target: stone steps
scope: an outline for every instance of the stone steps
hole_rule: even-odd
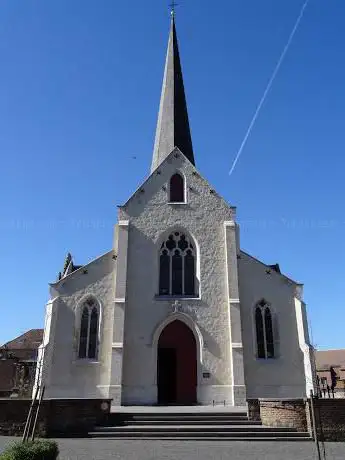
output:
[[[248,419],[240,420],[221,420],[217,419],[199,420],[198,419],[194,420],[188,420],[184,419],[183,422],[185,424],[191,423],[194,425],[213,425],[217,426],[221,424],[222,425],[243,425],[245,426],[250,425],[254,426],[257,425],[261,425],[261,421],[248,421]],[[128,420],[123,422],[127,426],[149,426],[153,424],[152,420]],[[174,420],[166,420],[168,419],[156,420],[154,422],[155,424],[159,424],[160,426],[171,425],[181,425],[181,418],[177,418]]]
[[[226,440],[233,441],[237,440],[248,441],[277,441],[281,440],[288,441],[304,441],[311,440],[309,433],[299,432],[292,428],[282,427],[264,427],[260,421],[249,421],[246,412],[182,412],[162,412],[127,412],[111,413],[106,423],[101,426],[97,426],[89,433],[89,437],[98,438],[123,439],[178,440]]]
[[[142,424],[165,423],[180,423],[182,422],[186,424],[191,423],[202,423],[206,424],[221,423],[248,423],[248,417],[244,414],[237,415],[219,414],[160,414],[143,414],[137,415],[123,413],[119,414],[109,414],[109,425],[117,425],[120,423]]]
[[[311,442],[311,439],[308,432],[305,437],[283,437],[279,436],[265,437],[253,437],[249,436],[235,437],[209,437],[205,436],[201,437],[195,437],[191,436],[187,437],[173,436],[154,436],[148,437],[130,436],[128,437],[124,436],[118,437],[114,437],[110,435],[103,438],[110,439],[128,441],[144,440],[157,441],[192,441],[198,441],[202,442],[209,441],[216,442],[226,441],[259,442],[270,442],[274,441],[295,442]],[[98,439],[102,438],[99,436],[92,436],[90,433],[90,437]]]
[[[206,419],[207,418],[230,419],[247,419],[248,417],[246,413],[231,414],[227,413],[175,413],[161,414],[157,413],[149,414],[150,413],[145,414],[121,413],[121,415],[126,417],[126,418],[130,417],[136,419],[170,419],[183,417],[184,418],[193,419],[197,419],[201,417]],[[118,416],[120,414],[112,413],[110,417],[114,416]]]
[[[198,430],[186,430],[185,427],[179,427],[179,429],[173,430],[163,430],[153,429],[150,431],[143,431],[139,430],[133,431],[128,429],[120,431],[114,430],[102,430],[90,432],[89,436],[93,438],[131,439],[181,439],[186,440],[190,439],[215,440],[223,439],[232,440],[250,440],[248,439],[257,440],[255,439],[275,440],[279,439],[287,441],[294,440],[310,440],[309,433],[299,433],[291,431],[281,431],[277,429],[274,431],[268,431],[264,430],[256,432],[247,430],[241,431],[222,431],[218,430],[212,431],[208,429]]]
[[[192,432],[192,433],[201,431],[214,432],[251,432],[255,433],[260,432],[277,432],[298,433],[296,430],[284,427],[280,428],[270,427],[265,427],[261,425],[257,426],[250,425],[238,426],[219,425],[215,426],[203,425],[199,426],[191,425],[183,425],[171,425],[163,426],[159,425],[139,426],[105,426],[95,427],[94,432],[112,432],[121,433],[125,432],[134,433],[141,432],[139,433],[162,432]]]

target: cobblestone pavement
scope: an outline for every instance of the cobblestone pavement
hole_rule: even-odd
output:
[[[318,460],[313,442],[235,442],[221,441],[217,442],[191,441],[180,442],[176,441],[136,441],[77,439],[58,439],[60,451],[59,460],[175,460],[307,460]],[[345,460],[345,443],[326,443],[326,460]],[[0,453],[14,438],[0,437]]]

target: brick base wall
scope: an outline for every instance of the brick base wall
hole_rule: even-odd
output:
[[[261,420],[260,415],[260,404],[258,399],[250,399],[252,400],[247,400],[248,408],[248,416],[249,420],[254,421],[259,421]]]
[[[299,431],[303,432],[308,430],[306,412],[306,402],[302,400],[260,400],[260,414],[262,422],[264,425],[272,427],[289,427],[297,429]]]
[[[99,400],[67,399],[65,400],[44,400],[40,412],[36,432],[38,436],[63,436],[84,435],[96,425],[106,421],[109,416],[111,404],[111,400]],[[309,408],[310,401],[296,400],[262,400],[248,400],[248,412],[250,420],[261,420],[264,425],[272,427],[290,427],[295,428],[299,431],[310,431]],[[345,441],[345,399],[316,399],[314,402],[316,422],[319,439],[327,441]],[[30,406],[32,400],[22,399],[0,399],[0,435],[22,436]]]
[[[111,400],[99,400],[69,399],[63,400],[58,399],[54,400],[44,400],[40,409],[36,433],[40,436],[65,436],[84,435],[96,425],[106,420],[110,412]],[[31,400],[17,399],[0,399],[0,435],[21,436],[23,433],[31,402]]]
[[[345,441],[345,399],[315,399],[314,404],[315,414],[318,436],[320,440],[329,441]]]
[[[26,418],[28,414],[31,402],[30,400],[18,399],[0,399],[0,435],[18,436],[22,434],[25,426]]]

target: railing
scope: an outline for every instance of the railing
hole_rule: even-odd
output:
[[[317,390],[317,396],[320,398],[334,399],[338,399],[345,398],[345,385],[344,387],[336,386],[335,388],[331,387],[327,384],[328,385],[321,385],[323,386],[318,385]]]
[[[226,405],[226,400],[222,400],[218,401],[217,400],[213,400],[212,403],[213,406],[222,405],[225,407]]]

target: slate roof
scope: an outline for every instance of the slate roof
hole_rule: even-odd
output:
[[[177,147],[189,160],[194,166],[195,164],[189,121],[179,50],[174,16],[172,16],[163,83],[156,133],[154,150],[152,162],[151,172],[155,170],[170,153]]]

